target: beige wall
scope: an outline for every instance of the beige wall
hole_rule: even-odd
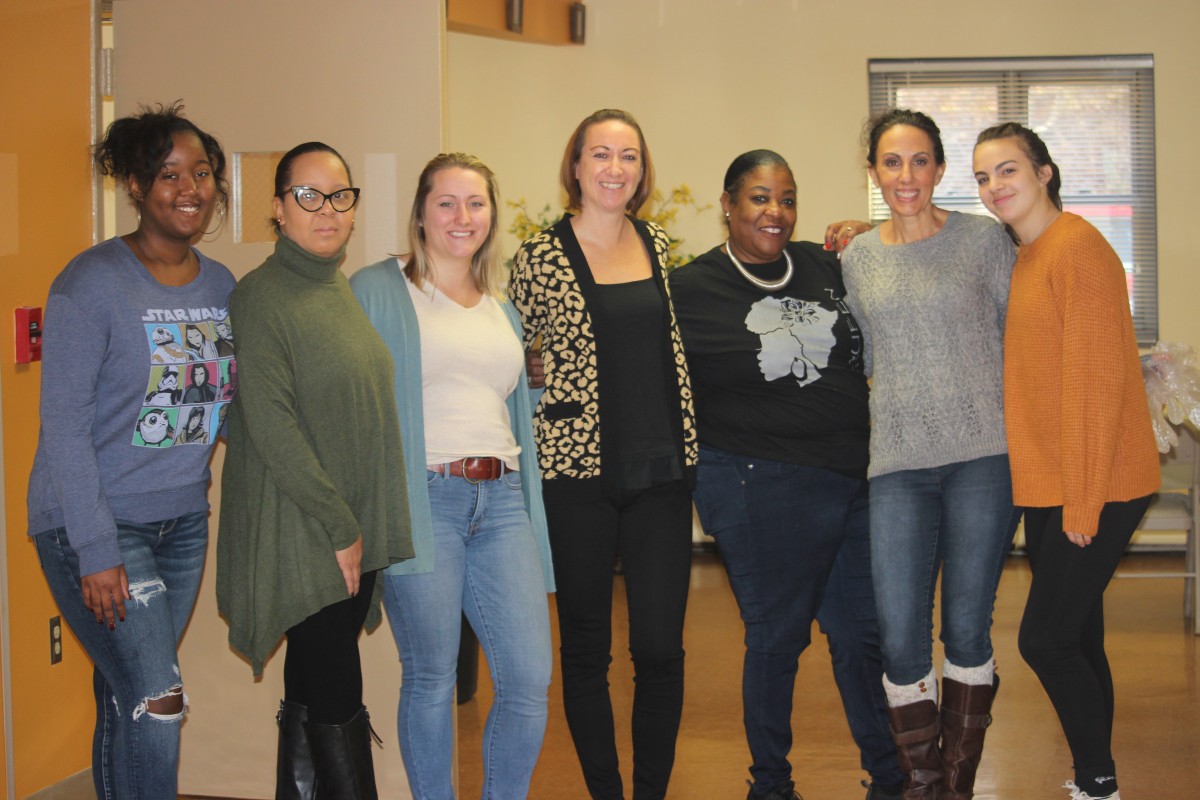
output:
[[[867,111],[867,58],[1084,55],[1151,52],[1156,60],[1161,337],[1200,346],[1200,316],[1193,311],[1200,288],[1200,242],[1193,233],[1192,198],[1200,176],[1193,140],[1200,117],[1194,101],[1200,73],[1200,3],[1173,0],[1066,0],[1056,3],[1034,0],[895,3],[871,0],[846,5],[823,0],[594,0],[588,3],[588,41],[586,47],[538,47],[453,33],[448,36],[448,144],[478,154],[497,172],[505,198],[526,197],[536,209],[557,198],[556,169],[568,134],[583,116],[602,106],[622,107],[636,114],[645,130],[663,188],[687,182],[700,197],[716,202],[724,169],[736,154],[758,146],[779,150],[792,164],[800,188],[798,238],[818,239],[827,221],[866,214],[865,182],[857,136]],[[702,252],[723,239],[715,209],[698,216],[682,211],[678,228],[691,252]],[[971,169],[969,164],[949,164],[950,169]],[[505,209],[504,228],[513,214]]]
[[[1200,56],[1193,39],[1200,26],[1200,4],[1165,0],[1076,2],[940,3],[918,0],[901,5],[870,0],[850,6],[819,0],[591,0],[586,47],[529,46],[453,33],[446,38],[447,146],[477,153],[497,170],[506,198],[525,197],[537,208],[558,198],[554,175],[566,135],[582,116],[601,106],[620,106],[638,114],[648,134],[663,187],[688,182],[702,199],[717,199],[722,172],[732,156],[751,147],[769,146],[789,157],[801,188],[799,237],[816,239],[828,219],[866,213],[857,132],[866,111],[866,60],[871,57],[1051,55],[1152,52],[1157,61],[1160,296],[1162,337],[1200,345],[1200,318],[1192,311],[1200,280],[1192,275],[1200,247],[1191,232],[1190,189],[1200,182],[1200,162],[1191,157]],[[282,150],[308,138],[324,139],[343,151],[367,193],[347,263],[353,268],[403,246],[395,233],[420,166],[443,142],[441,0],[346,0],[335,7],[316,0],[208,0],[198,16],[195,4],[174,0],[116,0],[117,114],[129,113],[140,102],[185,99],[190,116],[221,137],[228,151]],[[252,683],[248,667],[227,650],[224,623],[216,617],[211,568],[181,655],[193,710],[184,730],[183,790],[197,794],[269,796],[274,752],[273,708],[279,694],[279,658],[270,663],[263,683]],[[390,749],[380,758],[382,788],[397,786],[400,766],[390,719],[399,676],[390,637],[384,631],[366,639],[368,698]],[[263,259],[268,246],[234,244],[227,229],[203,249],[242,275]],[[683,211],[678,228],[694,253],[721,239],[715,209],[695,218]],[[348,69],[299,67],[296,52],[300,48],[322,54],[346,49],[359,56]],[[120,231],[132,227],[123,204]]]
[[[236,152],[282,151],[307,140],[321,140],[337,148],[348,159],[355,181],[364,191],[346,261],[348,271],[380,259],[403,244],[393,211],[405,214],[418,171],[440,147],[442,132],[442,3],[437,0],[345,0],[335,5],[317,0],[206,0],[199,16],[196,4],[179,0],[115,0],[114,13],[116,114],[131,114],[139,104],[185,100],[187,114],[221,140],[228,156]],[[228,225],[215,241],[201,244],[207,254],[224,262],[239,276],[263,261],[272,245],[234,244]],[[130,229],[132,210],[122,202],[119,230]]]
[[[116,0],[114,7],[116,114],[130,114],[139,103],[184,99],[189,117],[220,138],[227,152],[283,151],[305,140],[322,140],[342,151],[364,193],[346,263],[348,272],[401,247],[397,215],[405,212],[421,165],[440,149],[442,133],[442,0],[343,0],[337,4],[316,0],[209,0],[199,5],[181,0]],[[192,709],[183,730],[180,790],[188,794],[248,798],[273,796],[276,731],[273,717],[282,693],[282,650],[268,664],[262,682],[253,681],[249,665],[229,651],[226,624],[216,615],[215,549],[222,447],[214,462],[213,522],[208,565],[193,619],[181,648],[181,664]],[[409,797],[397,746],[394,723],[400,667],[387,626],[362,641],[367,702],[386,747],[375,756],[380,790],[388,797]],[[236,244],[227,225],[214,241],[200,244],[205,253],[227,264],[239,277],[261,262],[272,248],[270,244]],[[118,231],[133,227],[127,203],[122,202]]]

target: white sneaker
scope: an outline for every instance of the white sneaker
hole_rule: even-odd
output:
[[[1094,797],[1076,786],[1073,781],[1068,780],[1062,788],[1068,789],[1071,793],[1070,800],[1120,800],[1119,790],[1113,794],[1102,797]]]

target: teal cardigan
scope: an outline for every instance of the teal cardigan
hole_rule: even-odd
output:
[[[425,443],[423,413],[421,350],[418,320],[398,259],[390,258],[359,270],[350,280],[351,289],[390,351],[394,366],[394,388],[404,447],[404,455],[415,558],[388,567],[387,574],[399,575],[429,572],[434,568],[432,517],[426,482]],[[538,545],[546,591],[555,591],[546,518],[542,500],[540,469],[532,428],[533,404],[530,393],[519,386],[506,400],[515,441],[520,446],[519,465],[526,506]],[[519,342],[522,336],[520,318],[510,302],[500,301]]]

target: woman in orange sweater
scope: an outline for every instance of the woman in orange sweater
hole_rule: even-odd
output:
[[[1103,643],[1103,593],[1160,480],[1158,456],[1151,428],[1122,263],[1099,232],[1079,216],[1062,210],[1059,192],[1062,177],[1036,133],[1013,122],[983,130],[974,150],[974,171],[982,201],[1005,225],[1020,247],[1009,294],[1004,357],[1005,416],[1015,504],[1024,508],[1026,542],[1033,578],[1018,638],[1022,656],[1039,677],[1056,710],[1073,755],[1076,778],[1065,785],[1074,800],[1119,800],[1111,743],[1114,689]]]

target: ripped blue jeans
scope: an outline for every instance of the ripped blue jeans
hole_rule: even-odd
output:
[[[177,797],[180,726],[184,713],[163,716],[148,710],[148,702],[181,691],[182,680],[177,660],[177,646],[196,599],[207,547],[208,525],[206,510],[148,524],[117,520],[118,540],[132,597],[125,604],[125,619],[110,632],[83,604],[77,555],[69,544],[65,529],[53,529],[34,536],[42,568],[60,611],[94,663],[93,683],[96,701],[96,726],[93,741],[92,771],[97,795],[102,800],[154,800]]]

